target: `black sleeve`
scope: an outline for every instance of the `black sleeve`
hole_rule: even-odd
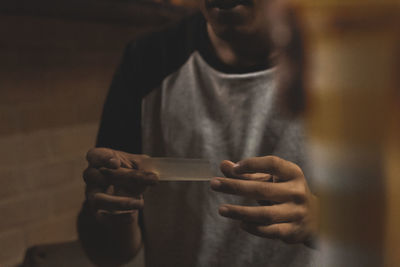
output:
[[[139,81],[135,82],[138,72],[137,68],[140,58],[138,57],[137,44],[132,43],[127,46],[124,53],[122,61],[113,78],[103,110],[96,146],[99,147],[106,147],[118,150],[122,150],[131,153],[141,153],[141,100],[142,96],[140,90],[140,85]]]
[[[165,77],[179,69],[198,45],[197,37],[202,35],[197,33],[198,26],[205,31],[205,19],[199,14],[184,20],[174,27],[150,34],[131,43],[125,49],[121,63],[113,78],[104,106],[97,138],[96,147],[106,147],[135,154],[142,154],[141,110],[142,100],[149,92],[160,86]],[[87,202],[85,202],[78,218],[78,235],[85,250],[89,255],[109,255],[110,247],[115,246],[106,235],[112,233],[99,224],[89,211]],[[143,229],[143,224],[140,220],[141,229]]]
[[[141,106],[142,98],[152,90],[158,87],[167,76],[180,68],[200,43],[199,38],[205,34],[205,21],[200,13],[183,20],[175,26],[161,31],[144,36],[136,41],[129,44],[125,50],[122,61],[114,76],[103,110],[96,146],[99,147],[106,147],[131,153],[138,154],[142,154],[141,137]],[[203,30],[199,34],[199,29]]]

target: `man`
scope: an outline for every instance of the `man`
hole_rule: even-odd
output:
[[[268,12],[275,1],[259,0],[201,0],[201,9],[206,21],[200,14],[187,19],[174,28],[150,35],[129,45],[121,65],[115,76],[105,105],[97,143],[97,148],[89,151],[87,157],[89,165],[84,174],[87,198],[78,221],[80,239],[90,258],[97,264],[103,266],[114,266],[130,261],[144,244],[147,266],[312,266],[314,250],[307,248],[317,231],[315,216],[317,201],[310,191],[302,169],[304,161],[301,121],[284,114],[280,105],[269,29]],[[205,158],[211,160],[216,177],[210,183],[194,182],[161,182],[157,184],[157,175],[141,168],[141,161],[145,155],[162,157]]]

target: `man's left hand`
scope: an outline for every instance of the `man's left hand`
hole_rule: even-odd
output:
[[[245,206],[225,204],[221,205],[219,209],[220,215],[229,218],[241,221],[241,226],[245,231],[258,236],[274,239],[280,239],[287,243],[303,243],[310,246],[318,231],[317,212],[318,214],[318,200],[310,191],[302,170],[298,165],[275,156],[267,156],[246,159],[235,164],[229,161],[223,161],[221,164],[221,169],[225,176],[233,178],[214,178],[211,182],[211,188],[216,191],[224,193],[237,195],[257,200],[260,205],[252,206]]]

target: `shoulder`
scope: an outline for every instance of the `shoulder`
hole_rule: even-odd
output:
[[[141,49],[144,51],[149,51],[156,52],[162,50],[167,50],[171,52],[182,53],[187,51],[184,50],[196,49],[196,42],[199,37],[199,33],[205,30],[206,21],[200,13],[196,13],[182,19],[178,22],[168,27],[158,31],[148,33],[139,37],[135,40],[130,42],[128,46],[132,49]]]
[[[165,29],[146,34],[129,43],[126,47],[120,65],[115,74],[110,90],[109,98],[111,94],[120,98],[123,96],[128,99],[140,99],[159,86],[167,76],[177,71],[183,66],[190,56],[201,44],[200,40],[206,31],[206,24],[205,20],[200,13],[196,13]]]
[[[201,37],[206,30],[206,24],[204,19],[200,13],[196,13],[165,29],[147,34],[129,43],[126,48],[124,56],[124,60],[131,68],[136,70],[139,75],[146,75],[149,73],[159,76],[166,76],[180,67],[199,46]]]

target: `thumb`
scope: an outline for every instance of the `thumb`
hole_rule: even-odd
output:
[[[120,167],[121,165],[121,161],[117,155],[116,154],[114,150],[107,148],[91,148],[87,153],[86,158],[88,162],[90,167],[98,168],[100,167],[104,167],[112,169],[116,169]]]

